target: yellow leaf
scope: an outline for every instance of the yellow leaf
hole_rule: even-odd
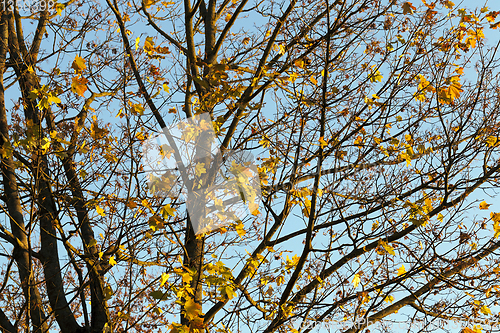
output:
[[[154,5],[155,1],[153,0],[144,0],[144,5],[146,8],[146,9],[150,7],[152,6],[150,5]]]
[[[45,152],[49,149],[51,141],[47,138],[43,138],[42,141],[41,149]]]
[[[167,219],[169,215],[170,216],[175,216],[176,209],[172,208],[169,203],[168,205],[163,206],[160,212],[160,213],[164,219]]]
[[[229,286],[227,286],[224,288],[224,292],[227,296],[229,300],[230,300],[236,296],[237,295],[236,292],[234,292],[233,288]]]
[[[355,274],[353,279],[352,282],[355,288],[359,285],[360,281],[360,277],[359,274]]]
[[[270,142],[268,138],[267,137],[263,135],[261,141],[260,139],[259,144],[263,146],[265,148],[269,147],[270,146]]]
[[[479,325],[475,325],[474,324],[473,329],[471,329],[467,327],[463,328],[462,332],[465,333],[481,333],[482,331],[482,327]]]
[[[380,71],[377,70],[371,74],[369,78],[371,82],[381,82],[383,78],[383,77],[380,72]]]
[[[394,297],[390,295],[388,296],[386,296],[384,300],[384,301],[388,303],[392,303],[394,299]]]
[[[279,47],[279,54],[283,55],[286,51],[285,45],[284,44],[280,44]]]
[[[315,85],[317,85],[318,82],[317,81],[315,77],[313,76],[312,76],[308,79]]]
[[[165,83],[164,82],[163,87],[164,91],[168,93],[169,93],[169,88],[167,84]]]
[[[455,5],[454,3],[450,1],[446,1],[444,5],[447,9],[453,9],[454,5]]]
[[[321,148],[323,148],[329,144],[324,140],[323,136],[322,138],[321,136],[319,140],[318,140],[320,143]]]
[[[495,146],[495,143],[496,145],[498,139],[496,139],[498,138],[494,136],[490,136],[485,140],[489,147],[491,147]]]
[[[404,265],[402,265],[397,271],[397,276],[399,276],[405,274],[406,272]]]
[[[300,68],[304,68],[304,64],[305,64],[303,60],[301,59],[299,59],[294,62],[296,66]]]
[[[499,238],[497,237],[500,236],[500,213],[489,213],[492,218],[494,222],[493,228],[495,233],[494,236],[495,238]]]
[[[484,201],[479,204],[479,209],[482,210],[488,210],[488,209],[491,204],[489,204]]]
[[[147,37],[143,47],[144,50],[147,54],[152,55],[154,52],[155,51],[154,42],[152,37]]]
[[[189,319],[193,319],[197,317],[199,317],[201,310],[201,305],[195,302],[194,301],[192,298],[189,298],[186,302],[184,306],[185,311],[186,315]]]
[[[380,240],[379,243],[389,254],[394,255],[395,255],[395,252],[392,246],[386,242],[382,240]]]
[[[188,284],[192,281],[192,277],[189,272],[185,272],[181,274],[183,282],[184,283]]]
[[[97,213],[101,216],[103,216],[103,217],[107,215],[104,213],[104,209],[99,206],[95,206],[97,207],[95,208]]]
[[[137,37],[135,41],[135,49],[137,50],[139,46],[140,38],[141,37]]]
[[[495,21],[496,17],[498,14],[498,12],[497,12],[491,11],[493,12],[490,12],[485,16],[488,22],[493,23]],[[492,28],[495,29],[497,28]]]
[[[204,168],[205,164],[203,163],[199,163],[196,165],[195,172],[197,176],[201,176],[202,174],[206,173],[206,169]]]
[[[58,97],[50,95],[47,98],[47,102],[48,100],[49,104],[56,103],[61,103],[61,101]]]
[[[113,266],[117,264],[116,259],[115,261],[114,255],[110,257],[109,260],[109,264]]]
[[[495,213],[491,212],[490,214],[490,218],[495,222],[500,222],[500,213]]]
[[[453,82],[452,82],[448,88],[448,92],[449,98],[453,99],[452,100],[459,97],[461,92],[463,91],[461,88],[461,84],[455,81]]]
[[[240,222],[235,228],[235,229],[240,237],[241,239],[246,233],[245,229],[244,231],[244,226],[242,222]]]
[[[169,274],[163,273],[162,274],[160,280],[160,286],[163,286],[165,284],[169,277]]]
[[[145,109],[140,103],[136,103],[138,104],[133,104],[131,110],[133,115],[134,114],[138,114],[142,115]]]
[[[75,70],[75,73],[79,74],[84,70],[86,69],[85,60],[82,58],[78,56],[76,56],[74,61],[73,62],[71,67]]]
[[[480,310],[483,314],[488,315],[492,314],[491,310],[485,305],[483,305],[480,309]]]
[[[62,11],[63,10],[65,9],[65,5],[60,3],[57,3],[55,7],[57,14],[57,15],[61,15]]]
[[[83,97],[86,90],[87,90],[87,86],[86,85],[88,82],[88,80],[82,77],[75,77],[72,79],[71,90],[71,91]]]

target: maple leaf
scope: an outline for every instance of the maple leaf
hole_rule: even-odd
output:
[[[146,8],[146,9],[150,7],[151,5],[155,4],[156,1],[152,0],[144,0],[144,5]]]
[[[500,213],[495,213],[491,212],[490,215],[491,219],[495,222],[500,222]]]
[[[106,216],[105,212],[104,214],[104,209],[99,206],[95,206],[97,207],[95,208],[97,213],[101,216]]]
[[[413,14],[413,10],[417,10],[416,9],[410,2],[406,2],[402,4],[403,13],[404,15],[409,14]]]
[[[165,284],[169,277],[169,274],[163,273],[162,274],[160,280],[160,286],[163,286]]]
[[[185,314],[186,312],[186,317],[190,319],[195,319],[193,318],[199,317],[201,310],[201,305],[195,302],[194,301],[192,298],[189,298],[186,302],[184,306]]]
[[[383,77],[380,72],[380,71],[377,70],[371,74],[369,78],[371,82],[381,82],[383,78]]]
[[[464,71],[464,68],[462,67],[458,67],[453,71],[455,72],[459,75],[463,75]]]
[[[479,209],[482,210],[488,210],[488,209],[491,204],[489,204],[484,201],[479,204]]]
[[[384,301],[388,303],[392,303],[394,299],[395,298],[391,295],[390,295],[386,297],[385,297]]]
[[[323,148],[329,144],[324,140],[323,136],[322,138],[321,136],[319,140],[318,140],[320,143],[321,148]]]
[[[483,305],[480,309],[481,312],[486,315],[492,314],[491,310],[485,305]]]
[[[498,139],[496,139],[498,138],[494,136],[490,136],[485,140],[489,147],[491,147],[495,146],[495,143],[496,145]]]
[[[495,213],[491,212],[490,215],[491,218],[494,222],[493,228],[495,232],[494,238],[498,238],[499,235],[500,237],[500,213]]]
[[[151,55],[153,54],[155,50],[154,46],[154,42],[152,37],[147,37],[143,47],[144,51],[149,55]]]
[[[394,249],[391,245],[386,242],[382,240],[380,240],[379,243],[389,254],[394,255],[395,255],[395,253]]]
[[[80,77],[75,77],[72,79],[71,90],[71,91],[83,97],[85,92],[87,89],[87,85],[88,81],[86,78]]]
[[[57,3],[55,7],[56,11],[58,16],[61,15],[62,11],[64,10],[66,6],[64,4],[58,3]]]
[[[41,149],[45,152],[49,149],[51,141],[47,138],[43,138],[42,141]]]
[[[462,332],[465,333],[481,333],[482,331],[482,327],[479,325],[475,325],[474,324],[473,329],[471,329],[467,327],[463,328]]]
[[[404,265],[402,265],[397,271],[397,276],[399,276],[405,274],[406,272]]]
[[[59,99],[57,96],[53,96],[51,93],[47,98],[47,100],[49,104],[56,103],[61,103],[60,97]]]
[[[245,229],[244,231],[244,226],[242,222],[240,222],[235,228],[236,231],[240,237],[241,239],[246,233]]]
[[[153,291],[149,293],[149,297],[150,296],[155,299],[160,300],[166,300],[167,293],[166,292],[164,293],[160,291]]]
[[[78,56],[76,56],[75,59],[72,64],[71,69],[72,67],[75,71],[75,73],[79,74],[85,70],[86,69],[85,60],[82,58]]]
[[[117,263],[115,259],[114,255],[110,257],[109,260],[109,264],[113,266],[117,264]]]
[[[359,274],[355,274],[353,279],[352,282],[355,288],[359,285],[360,281],[360,276]]]
[[[237,295],[233,288],[229,286],[226,286],[225,288],[225,292],[229,299],[231,299],[235,297],[236,295],[237,297]]]
[[[488,22],[493,23],[495,20],[497,16],[500,12],[498,11],[493,11],[491,12],[490,12],[485,16]]]
[[[133,115],[134,114],[138,114],[142,115],[145,109],[141,104],[137,103],[138,104],[133,104],[131,110]]]
[[[455,5],[454,3],[450,1],[446,1],[444,5],[447,9],[453,9],[454,5]]]
[[[197,176],[201,176],[202,174],[206,173],[206,169],[204,168],[205,164],[203,163],[199,163],[196,165],[195,172]]]
[[[160,213],[164,219],[168,218],[168,216],[175,216],[176,209],[172,208],[169,203],[168,205],[163,206],[160,212]]]
[[[458,81],[458,77],[453,77],[450,79],[451,83],[450,86],[448,88],[446,97],[451,99],[452,100],[459,97],[461,92],[464,91],[461,89],[461,85]]]
[[[304,62],[302,59],[299,59],[294,62],[294,63],[297,67],[302,68],[304,68],[305,63]]]
[[[113,291],[111,287],[112,286],[107,285],[106,286],[103,290],[104,297],[107,301],[108,300],[112,297],[113,294]]]
[[[149,218],[148,223],[150,227],[153,231],[156,231],[163,228],[164,227],[163,222],[163,221],[159,216],[155,215]]]

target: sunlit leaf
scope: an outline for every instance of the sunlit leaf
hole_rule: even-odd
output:
[[[355,288],[359,285],[360,281],[360,277],[359,274],[355,274],[353,279],[352,282]]]
[[[479,209],[484,210],[488,210],[488,209],[491,204],[489,204],[484,201],[482,201],[479,205]]]

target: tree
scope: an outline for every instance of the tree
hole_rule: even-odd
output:
[[[498,28],[497,11],[486,8],[465,9],[445,0],[432,2],[370,0],[274,1],[139,1],[70,2],[37,2],[29,10],[18,3],[3,5],[0,26],[0,112],[2,192],[2,271],[0,325],[4,332],[59,330],[63,332],[159,331],[184,332],[220,331],[309,332],[315,324],[358,323],[344,331],[357,332],[389,318],[415,320],[498,319],[494,311],[498,295],[500,213],[489,207],[500,177],[498,44],[488,44],[487,31]],[[182,154],[168,128],[200,116],[211,120],[219,153],[213,154],[210,139],[198,140],[195,171],[182,164],[153,180],[170,190],[159,196],[144,165],[143,147],[164,129],[167,143],[158,151],[182,163]],[[245,178],[235,186],[252,213],[228,223],[227,216],[219,228],[196,234],[198,224],[214,206],[221,212],[229,206],[216,203],[208,207],[209,196],[190,207],[189,198],[217,183],[222,164],[229,160],[236,179]],[[252,152],[256,157],[260,196],[244,186],[249,166],[233,152]],[[478,325],[469,325],[466,330],[480,332]]]

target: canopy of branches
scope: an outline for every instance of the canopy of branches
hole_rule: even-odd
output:
[[[34,3],[5,1],[0,6],[0,215],[0,325],[2,332],[309,332],[318,322],[340,332],[387,329],[388,321],[461,320],[467,333],[488,329],[471,321],[498,321],[500,207],[493,198],[500,179],[500,106],[498,32],[500,8],[470,7],[447,0],[277,0],[269,1],[227,0],[163,1],[147,0],[67,1],[40,0]],[[154,151],[161,167],[153,173],[144,159]],[[432,326],[413,325],[409,331],[432,330]]]

